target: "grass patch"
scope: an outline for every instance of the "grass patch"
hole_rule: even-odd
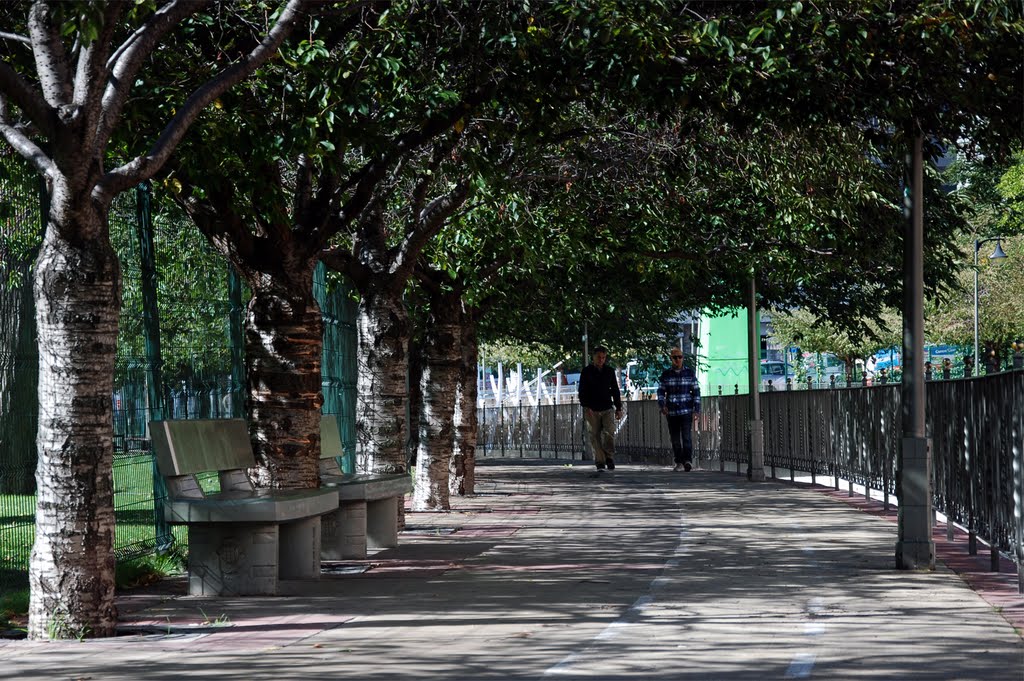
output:
[[[119,562],[116,567],[115,580],[118,589],[127,589],[154,583],[166,577],[182,573],[186,570],[187,559],[184,549],[177,544],[164,554],[151,554]]]
[[[5,592],[0,599],[0,629],[11,631],[22,631],[26,630],[30,594],[28,589]]]

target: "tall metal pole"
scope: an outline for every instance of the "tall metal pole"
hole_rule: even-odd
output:
[[[152,214],[152,192],[149,182],[136,186],[137,212],[136,228],[139,245],[139,252],[143,309],[144,346],[147,370],[147,393],[150,420],[156,421],[165,419],[163,395],[162,367],[163,363],[160,341],[158,294]],[[167,551],[175,541],[164,515],[164,505],[168,495],[166,484],[159,473],[154,456],[152,474],[154,494],[154,515],[155,539],[158,551]]]
[[[974,241],[974,368],[975,376],[980,376],[980,368],[979,317],[979,255],[980,247],[986,243],[993,241],[997,244],[995,252],[988,259],[998,261],[1007,257],[1000,247],[1002,236],[996,236],[988,238]]]
[[[897,467],[897,488],[899,496],[898,523],[898,541],[896,545],[896,569],[934,569],[935,553],[932,531],[931,449],[926,434],[925,409],[925,384],[923,355],[924,341],[923,265],[923,137],[918,132],[914,139],[910,168],[910,191],[905,194],[903,348],[904,368],[901,389],[903,443]]]
[[[756,286],[755,275],[753,271],[749,282],[748,297],[748,364],[750,415],[750,453],[748,472],[748,478],[753,481],[765,481],[764,462],[764,444],[763,425],[761,420],[759,395],[760,379],[759,347],[760,325],[756,302]]]

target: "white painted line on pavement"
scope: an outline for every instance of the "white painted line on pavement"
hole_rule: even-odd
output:
[[[679,561],[674,557],[665,561],[660,575],[653,579],[648,586],[648,593],[641,596],[616,620],[612,622],[593,638],[592,642],[586,645],[583,651],[571,653],[543,673],[542,678],[547,677],[573,673],[573,667],[596,642],[605,642],[616,637],[621,634],[624,628],[638,623],[643,614],[644,609],[655,599],[650,592],[657,590],[669,580],[663,574],[670,568],[678,567]],[[688,551],[683,549],[683,544],[688,541],[689,535],[687,529],[682,529],[679,534],[678,544],[672,556],[686,555]],[[681,517],[679,523],[684,524]]]
[[[816,656],[813,654],[798,654],[790,664],[784,678],[809,678],[813,669]]]

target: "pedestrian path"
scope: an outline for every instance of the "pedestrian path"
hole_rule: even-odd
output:
[[[287,582],[287,595],[271,598],[209,599],[185,597],[182,579],[121,596],[120,607],[129,635],[103,641],[45,643],[10,642],[0,645],[0,679],[439,679],[468,681],[476,679],[945,679],[1024,680],[1024,640],[1001,613],[948,568],[910,573],[893,570],[896,524],[818,488],[778,483],[751,483],[734,474],[626,465],[597,476],[589,466],[480,465],[477,498],[458,501],[455,513],[409,513],[401,546],[364,560],[330,565],[320,582]],[[1023,605],[1005,593],[1004,613]]]

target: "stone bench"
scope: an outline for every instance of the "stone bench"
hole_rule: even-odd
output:
[[[189,594],[208,596],[273,595],[277,593],[279,579],[318,579],[320,575],[321,516],[338,510],[338,492],[333,489],[286,490],[253,488],[245,470],[256,465],[245,420],[237,419],[208,419],[202,420],[156,421],[150,423],[153,446],[159,471],[168,484],[168,498],[163,509],[168,523],[187,525],[189,530]],[[195,475],[216,472],[220,485],[220,492],[205,493]]]
[[[323,414],[321,421],[321,483],[324,488],[337,490],[340,505],[335,513],[324,517],[322,532],[322,557],[327,560],[366,559],[368,548],[392,548],[398,546],[398,505],[406,494],[412,492],[412,480],[408,474],[345,474],[338,465],[337,458],[343,451],[336,416]]]

